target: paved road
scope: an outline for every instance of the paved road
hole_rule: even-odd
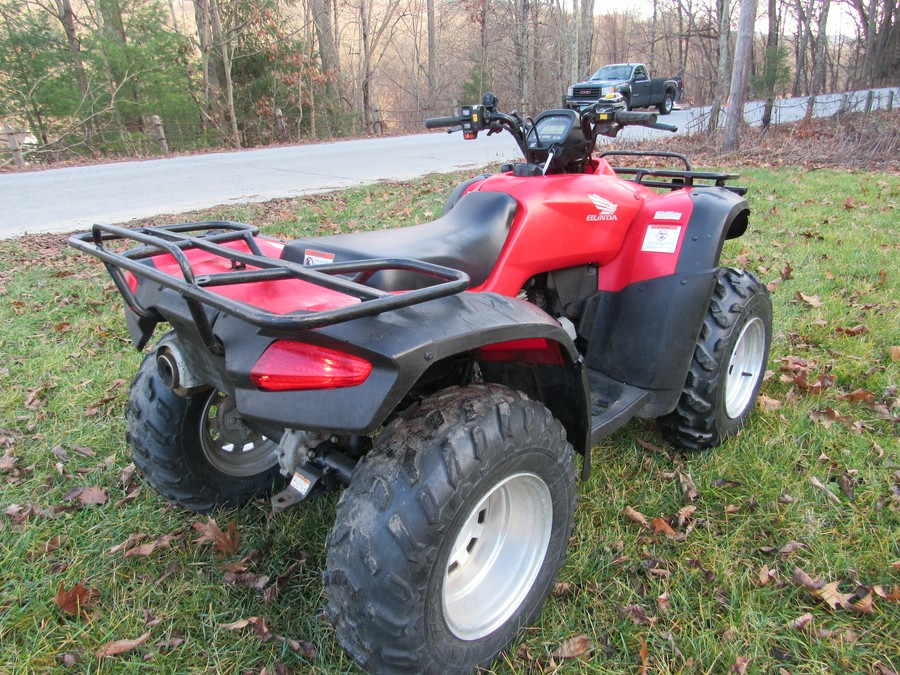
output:
[[[178,213],[220,205],[289,197],[387,180],[411,179],[429,173],[483,167],[487,164],[516,159],[522,155],[510,135],[480,136],[476,141],[464,141],[460,135],[437,132],[410,136],[336,142],[86,166],[19,173],[0,174],[0,239],[36,232],[64,232],[87,229],[95,223],[110,224],[166,213]],[[688,120],[684,113],[674,113],[666,121],[679,126]],[[650,131],[645,133],[665,136],[666,132]],[[641,130],[626,130],[635,137]]]
[[[519,157],[520,152],[509,134],[501,134],[465,142],[460,135],[439,132],[401,137],[381,138],[220,153],[29,172],[0,174],[0,239],[36,232],[64,232],[87,229],[95,223],[112,224],[165,213],[177,213],[224,204],[260,201],[324,191],[392,179],[410,179],[428,173],[478,167]],[[693,132],[705,127],[708,107],[675,112],[659,121],[679,127],[679,133]],[[803,117],[805,99],[779,100],[775,115],[776,122]],[[817,100],[817,114],[831,114],[837,110],[841,95],[830,95]],[[667,132],[628,127],[621,138],[659,137],[663,143]],[[752,101],[744,110],[749,122],[758,121],[762,104]],[[858,93],[849,102],[860,110],[865,93]],[[886,105],[888,90],[877,91],[879,105]],[[900,106],[900,88],[895,88],[896,102]]]

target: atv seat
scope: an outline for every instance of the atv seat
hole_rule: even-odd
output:
[[[377,258],[407,258],[436,264],[465,272],[471,278],[471,286],[481,285],[490,275],[508,235],[517,206],[516,200],[508,194],[493,192],[473,192],[465,195],[446,213],[434,221],[414,226],[294,240],[286,245],[281,255],[282,259],[304,264],[317,263],[332,256],[335,263]],[[375,273],[366,284],[384,291],[412,290],[434,285],[438,280],[424,275],[402,270],[386,270]]]

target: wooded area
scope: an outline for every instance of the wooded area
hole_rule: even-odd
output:
[[[900,6],[896,0],[656,0],[613,10],[592,0],[0,0],[0,121],[20,132],[33,161],[51,162],[79,156],[142,155],[160,152],[152,116],[160,117],[173,152],[209,147],[247,147],[283,141],[422,130],[425,117],[450,113],[456,104],[477,101],[483,91],[493,90],[505,108],[531,112],[558,106],[567,86],[606,62],[645,61],[653,74],[684,76],[686,103],[720,108],[729,99],[810,95],[900,82]],[[843,12],[852,19],[838,31],[825,32],[829,18]]]

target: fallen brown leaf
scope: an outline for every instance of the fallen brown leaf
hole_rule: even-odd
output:
[[[795,584],[803,587],[811,591],[819,589],[824,585],[824,581],[811,578],[805,571],[798,567],[794,567],[792,574],[792,580]]]
[[[818,308],[823,306],[824,304],[819,296],[814,295],[810,295],[802,292],[797,292],[795,297],[800,300],[814,308]]]
[[[690,504],[683,507],[676,512],[676,523],[679,528],[682,528],[687,522],[693,516],[697,509],[695,505]]]
[[[566,640],[558,649],[551,653],[551,658],[570,659],[576,659],[592,652],[594,647],[592,642],[586,633]]]
[[[643,636],[641,636],[641,646],[640,651],[641,667],[639,671],[640,675],[646,675],[648,667],[648,661],[649,663],[648,654],[649,654],[647,645],[645,640]]]
[[[758,406],[765,412],[770,412],[778,410],[783,406],[782,401],[760,394],[758,397]]]
[[[866,614],[872,614],[874,611],[874,601],[872,593],[867,593],[865,596],[854,602],[846,606],[847,608],[859,613]]]
[[[656,617],[648,617],[646,611],[641,605],[630,604],[623,607],[617,607],[618,614],[623,618],[629,618],[637,625],[650,625],[656,621]]]
[[[96,590],[86,587],[80,582],[67,592],[61,582],[59,589],[54,601],[60,608],[63,613],[72,616],[78,616],[81,618],[87,618],[87,614],[86,609],[92,605],[98,595]]]
[[[630,506],[626,506],[622,513],[622,514],[625,519],[638,524],[646,529],[651,530],[652,528],[645,515],[636,510]]]
[[[896,362],[900,362],[900,346],[895,345],[890,347],[889,352],[891,361]]]
[[[250,573],[249,572],[241,573],[226,572],[222,577],[225,583],[237,586],[249,586],[257,590],[262,590],[270,580],[270,577],[266,575]]]
[[[693,502],[699,497],[699,492],[690,474],[684,474],[679,471],[678,474],[679,479],[682,489],[682,503],[687,504]]]
[[[669,610],[670,604],[670,596],[668,592],[665,592],[657,597],[656,601],[658,610],[662,614],[667,614]]]
[[[659,534],[661,533],[670,538],[677,538],[679,535],[669,524],[663,517],[656,517],[652,519],[652,527],[654,534]]]
[[[777,574],[777,570],[770,570],[766,563],[760,570],[758,574],[758,582],[760,586],[764,586],[776,578]]]
[[[210,543],[214,544],[217,552],[223,557],[231,555],[237,551],[240,541],[240,534],[236,529],[236,523],[233,521],[229,523],[225,532],[218,527],[214,519],[208,518],[207,523],[193,523],[192,528],[201,534],[195,541],[196,544]]]
[[[750,657],[737,657],[730,671],[739,675],[745,675],[751,660]]]
[[[97,486],[93,486],[83,489],[77,499],[84,505],[102,505],[108,502],[107,488],[101,488]]]
[[[811,590],[812,595],[826,604],[832,609],[837,609],[838,607],[847,608],[849,599],[853,594],[843,594],[838,590],[839,582],[835,581],[826,584],[820,588]]]
[[[131,640],[119,640],[107,643],[96,652],[96,656],[100,658],[123,654],[130,651],[146,642],[150,636],[149,630],[138,638]]]
[[[801,543],[792,540],[790,541],[779,549],[780,556],[787,558],[791,554],[805,547],[805,545]]]

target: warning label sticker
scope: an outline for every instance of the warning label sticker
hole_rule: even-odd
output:
[[[663,253],[675,253],[678,243],[682,226],[653,224],[648,226],[641,250],[645,251]]]
[[[303,262],[304,266],[309,266],[323,264],[330,264],[334,262],[335,254],[333,253],[323,252],[311,249],[306,249],[304,253],[304,258]]]
[[[298,472],[294,474],[290,483],[291,487],[303,496],[307,494],[310,489],[312,482],[306,477]]]

